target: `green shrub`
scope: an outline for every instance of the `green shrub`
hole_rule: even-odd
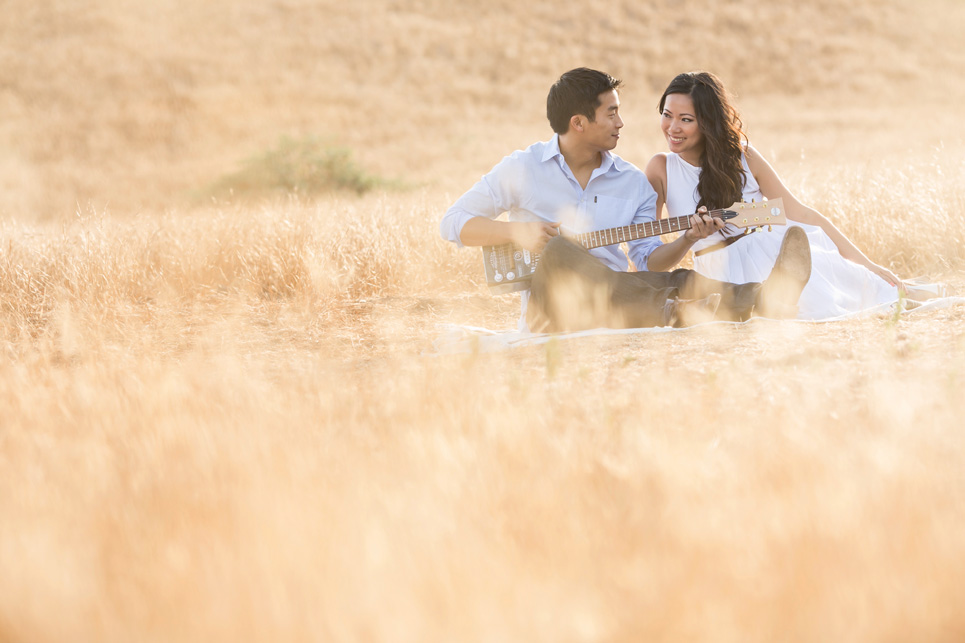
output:
[[[314,195],[340,191],[350,191],[361,195],[386,183],[379,178],[367,173],[352,160],[350,150],[337,147],[329,147],[313,136],[297,139],[284,136],[274,148],[244,161],[239,170],[223,177],[215,183],[210,191],[216,195],[254,196],[295,193],[306,195]]]

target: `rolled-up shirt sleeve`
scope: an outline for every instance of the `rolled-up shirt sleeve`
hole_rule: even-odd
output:
[[[513,208],[516,181],[512,180],[516,173],[513,169],[513,155],[504,159],[453,204],[442,217],[440,224],[440,233],[443,239],[456,243],[460,248],[464,245],[461,240],[461,231],[466,222],[473,217],[481,216],[492,219]]]
[[[648,271],[647,260],[651,253],[663,243],[658,235],[628,242],[628,255],[638,271]],[[657,195],[647,181],[643,181],[639,202],[640,204],[634,216],[633,223],[637,224],[656,221],[656,205]]]

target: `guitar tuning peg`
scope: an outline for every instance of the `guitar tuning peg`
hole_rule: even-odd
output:
[[[768,225],[768,232],[772,232],[772,225]]]

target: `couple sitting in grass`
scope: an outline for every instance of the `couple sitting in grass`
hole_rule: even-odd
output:
[[[706,72],[681,74],[672,81],[660,100],[660,121],[670,152],[653,156],[644,172],[612,153],[621,135],[619,80],[596,70],[581,68],[562,74],[547,96],[547,116],[556,135],[548,141],[536,143],[503,159],[445,213],[440,226],[442,237],[461,246],[494,246],[511,243],[541,255],[529,289],[523,292],[521,326],[535,332],[687,325],[714,319],[742,321],[752,317],[824,319],[923,294],[902,283],[891,271],[872,262],[825,217],[798,201],[759,152],[747,144],[739,118],[718,78]],[[663,244],[658,235],[627,240],[629,259],[637,270],[629,271],[628,258],[617,243],[587,250],[568,235],[653,222],[665,205],[670,217],[689,217],[675,230],[686,230],[670,243]],[[757,235],[714,214],[737,202],[781,199],[788,224]],[[673,269],[690,251],[694,251],[694,270]],[[509,221],[496,219],[506,211]]]

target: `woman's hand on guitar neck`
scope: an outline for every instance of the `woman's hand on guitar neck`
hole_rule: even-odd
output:
[[[706,207],[701,206],[697,213],[690,217],[691,227],[671,242],[660,245],[649,256],[647,262],[648,270],[655,272],[672,271],[687,254],[696,242],[711,235],[724,227],[725,223],[720,217],[711,217],[707,212]]]
[[[684,232],[684,236],[691,244],[707,237],[722,229],[727,224],[724,220],[718,217],[712,217],[707,214],[707,207],[701,206],[696,214],[690,218],[691,224],[691,228]]]
[[[541,221],[523,222],[510,222],[512,241],[523,248],[536,253],[541,252],[550,239],[559,235],[559,223]]]

